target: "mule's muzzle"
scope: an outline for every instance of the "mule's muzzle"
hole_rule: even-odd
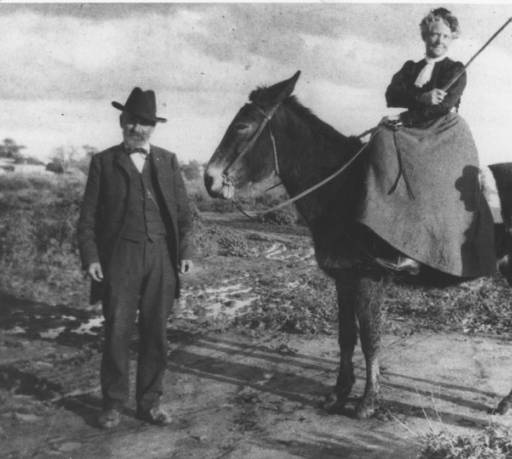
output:
[[[212,188],[214,184],[214,178],[210,175],[205,172],[204,175],[204,184],[207,191],[211,196],[212,194]]]
[[[216,167],[208,166],[204,174],[204,181],[205,187],[208,192],[212,197],[217,198],[228,199],[232,199],[234,195],[234,186],[231,180],[228,176],[224,174],[222,170]]]

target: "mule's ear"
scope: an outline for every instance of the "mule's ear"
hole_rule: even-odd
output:
[[[267,88],[263,88],[250,94],[250,101],[256,101],[262,105],[266,106],[279,104],[293,93],[297,81],[301,72],[297,71],[291,78],[275,84]]]
[[[295,88],[296,83],[301,73],[299,69],[290,79],[289,79],[282,82],[277,85],[282,85],[276,99],[276,103],[280,103],[292,94]]]

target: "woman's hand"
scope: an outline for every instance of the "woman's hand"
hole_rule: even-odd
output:
[[[433,105],[437,105],[441,103],[444,99],[447,93],[447,92],[441,89],[434,88],[430,91],[421,94],[418,98],[419,101],[424,104],[429,106]]]

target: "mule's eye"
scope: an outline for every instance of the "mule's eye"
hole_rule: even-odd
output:
[[[236,123],[234,127],[238,132],[247,130],[250,126],[249,124],[245,123]]]

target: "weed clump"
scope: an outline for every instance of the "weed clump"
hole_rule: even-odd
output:
[[[421,452],[419,459],[508,459],[512,458],[512,431],[508,428],[496,425],[491,425],[482,431],[479,435],[463,436],[456,436],[447,432],[435,433],[431,433],[426,436],[424,449]]]

